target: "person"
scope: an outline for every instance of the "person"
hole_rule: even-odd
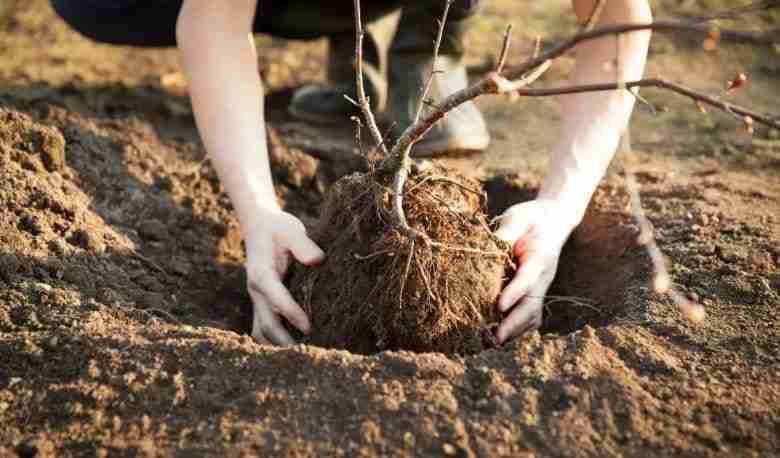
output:
[[[354,110],[341,95],[353,91],[354,20],[351,1],[277,0],[170,0],[163,2],[124,0],[102,2],[79,0],[50,0],[56,12],[77,31],[99,42],[140,46],[178,46],[199,133],[237,213],[246,245],[248,288],[254,306],[253,338],[281,345],[295,343],[282,324],[282,317],[304,333],[310,333],[311,323],[282,282],[291,260],[314,266],[322,261],[325,253],[308,237],[303,223],[280,208],[275,197],[264,129],[263,92],[252,33],[302,39],[329,36],[328,86],[304,86],[292,97],[290,113],[313,122],[344,121]],[[561,247],[581,219],[616,150],[635,103],[635,96],[626,90],[562,95],[562,118],[557,143],[553,145],[550,167],[534,200],[512,206],[501,216],[496,235],[513,245],[520,267],[499,297],[497,308],[506,313],[495,334],[500,343],[541,325],[543,300],[556,272]],[[431,70],[433,41],[444,0],[365,0],[363,6],[368,38],[365,51],[368,92],[375,110],[386,110],[400,131],[411,122],[420,86]],[[582,43],[575,48],[576,58],[568,83],[576,85],[642,78],[651,32],[637,31],[619,37],[619,52],[614,35]],[[465,30],[479,8],[479,0],[455,0],[450,13],[431,94],[435,101],[467,85],[463,59]],[[412,154],[425,157],[456,149],[479,151],[488,147],[489,138],[483,117],[472,103],[460,106],[416,145]],[[653,19],[647,0],[607,0],[596,24],[647,23]],[[583,24],[593,12],[597,0],[572,0],[577,19]],[[614,65],[620,52],[620,65]]]

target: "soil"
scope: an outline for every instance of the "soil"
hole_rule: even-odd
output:
[[[758,128],[751,138],[731,116],[700,113],[685,100],[654,90],[644,96],[670,109],[654,114],[640,106],[634,119],[635,157],[618,159],[596,194],[585,219],[564,250],[542,330],[472,356],[387,351],[366,355],[305,345],[283,348],[257,344],[249,336],[249,301],[243,289],[241,236],[230,204],[198,140],[173,50],[143,50],[96,45],[69,31],[42,0],[6,2],[0,8],[0,298],[0,456],[276,455],[289,456],[779,456],[780,448],[780,144],[777,133]],[[322,129],[292,120],[284,111],[293,87],[323,77],[324,42],[296,43],[258,38],[262,73],[267,86],[272,159],[280,201],[307,224],[314,225],[325,189],[356,167],[350,126]],[[444,160],[485,183],[491,214],[534,195],[556,133],[557,105],[553,99],[527,104],[487,98],[481,102],[495,141],[481,157]],[[776,111],[780,77],[777,51],[733,46],[705,54],[691,38],[657,38],[652,46],[650,71],[715,93],[739,69],[749,73],[751,85],[732,97],[761,111]],[[477,72],[493,60],[507,16],[523,22],[512,55],[516,60],[533,48],[533,35],[545,31],[551,41],[571,30],[564,2],[513,2],[493,1],[481,19],[470,43],[469,65]],[[650,261],[636,241],[638,230],[630,215],[620,167],[626,162],[636,171],[646,209],[679,291],[707,307],[707,321],[695,327],[682,320],[669,298],[649,289]],[[678,2],[656,1],[656,17],[711,10],[716,1]],[[539,84],[555,84],[572,62],[565,58]],[[778,25],[774,15],[750,16],[750,26]]]

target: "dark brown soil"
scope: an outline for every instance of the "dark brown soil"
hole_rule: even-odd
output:
[[[42,0],[0,4],[0,456],[199,456],[779,456],[780,450],[780,149],[775,133],[759,130],[754,138],[744,136],[730,117],[703,118],[682,101],[649,92],[674,109],[653,119],[639,109],[633,132],[639,159],[633,161],[647,209],[679,290],[706,307],[709,319],[699,327],[686,324],[670,301],[648,289],[649,261],[637,241],[620,173],[612,170],[595,197],[585,220],[565,248],[542,331],[469,357],[387,350],[370,356],[303,345],[285,349],[256,344],[249,336],[249,302],[243,290],[241,238],[232,209],[198,140],[185,96],[166,76],[177,71],[176,53],[96,46],[68,31]],[[323,43],[293,44],[261,39],[261,67],[268,86],[272,154],[279,198],[308,225],[315,224],[324,191],[340,176],[353,170],[350,128],[321,130],[292,121],[283,110],[292,86],[321,76]],[[523,105],[497,100],[482,102],[496,142],[485,157],[451,162],[463,170],[482,171],[491,214],[534,195],[547,154],[540,144],[555,134],[552,101]],[[738,97],[762,110],[775,107],[778,90],[777,56],[739,47],[722,49],[697,61],[697,75],[691,75],[687,44],[667,41],[672,51],[654,48],[654,69],[693,86],[718,89],[738,64],[748,69],[754,84]],[[533,12],[543,3],[495,1],[483,19],[496,22],[474,43],[498,43],[507,16]],[[487,61],[484,50],[476,49],[469,62]],[[516,174],[494,176],[496,170],[508,168]],[[533,43],[531,32],[515,41]]]

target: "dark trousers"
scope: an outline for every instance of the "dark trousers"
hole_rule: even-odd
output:
[[[51,4],[59,16],[78,32],[98,42],[120,45],[151,47],[176,46],[175,27],[182,0],[51,0]],[[290,39],[310,39],[340,34],[354,29],[353,4],[351,0],[260,0],[253,26],[254,32]],[[424,28],[434,35],[436,29],[435,20],[441,16],[445,0],[366,0],[361,6],[365,23],[403,7],[403,17],[399,31],[406,27]],[[480,0],[455,0],[450,10],[449,21],[457,28],[457,23],[473,15]],[[457,49],[458,43],[452,43]],[[216,0],[215,5],[222,1]]]

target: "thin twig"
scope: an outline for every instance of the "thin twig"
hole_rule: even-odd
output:
[[[587,32],[593,29],[598,22],[601,16],[603,9],[606,4],[606,0],[598,0],[594,6],[592,11],[584,25],[582,30]]]
[[[353,115],[350,119],[354,122],[355,126],[355,141],[358,147],[359,154],[363,157],[367,157],[367,156],[363,148],[362,139],[362,131],[361,133],[362,122],[359,117]]]
[[[378,148],[387,156],[388,152],[386,145],[383,139],[375,118],[370,106],[370,103],[365,93],[363,69],[363,42],[364,34],[361,16],[360,0],[354,0],[354,7],[356,38],[355,65],[356,69],[356,84],[358,103],[370,132]]]
[[[519,79],[511,81],[497,73],[488,75],[488,78],[492,79],[496,85],[495,93],[499,94],[515,92],[533,83],[545,73],[550,67],[552,63],[552,60],[548,60],[541,65]]]
[[[440,48],[443,36],[450,7],[454,0],[446,0],[442,16],[438,24],[439,25],[437,35],[434,46],[433,55],[433,59],[431,71],[425,84],[421,90],[420,96],[413,123],[418,122],[424,105],[424,101],[427,97],[433,82],[434,77],[437,72],[436,68]]]
[[[736,115],[747,116],[770,127],[780,128],[780,116],[775,116],[759,113],[741,106],[724,101],[716,97],[705,94],[679,84],[658,78],[648,78],[624,83],[604,83],[541,89],[532,89],[528,88],[516,90],[519,95],[530,97],[541,97],[555,95],[615,90],[623,87],[627,88],[640,87],[656,87],[666,89],[689,97],[695,100]]]
[[[511,43],[512,24],[508,24],[504,35],[502,48],[496,68],[495,72],[500,75],[504,68],[508,54]]]

